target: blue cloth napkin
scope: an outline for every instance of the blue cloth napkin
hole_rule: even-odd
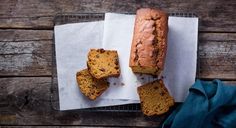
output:
[[[176,108],[171,114],[164,122],[162,125],[162,128],[236,128],[236,86],[233,86],[225,85],[219,80],[215,80],[211,82],[207,82],[198,80],[197,79],[195,83],[189,90],[189,94],[184,103]]]

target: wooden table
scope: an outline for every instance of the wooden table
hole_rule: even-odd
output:
[[[48,126],[52,125],[73,126],[77,125],[84,126],[129,126],[154,127],[159,126],[166,116],[152,117],[152,118],[143,116],[141,112],[132,113],[122,112],[83,112],[75,110],[73,111],[57,111],[53,109],[50,100],[52,77],[52,58],[53,36],[53,20],[55,15],[59,13],[72,13],[95,12],[130,12],[134,13],[138,8],[145,7],[150,7],[159,8],[169,12],[187,12],[196,13],[200,19],[199,28],[199,58],[200,62],[197,77],[202,79],[209,80],[218,78],[227,83],[236,84],[236,0],[210,0],[206,1],[194,0],[185,0],[183,3],[176,0],[167,0],[163,1],[159,0],[128,0],[124,2],[112,0],[63,0],[1,0],[0,5],[0,125],[26,125],[29,127],[32,125],[44,125]]]

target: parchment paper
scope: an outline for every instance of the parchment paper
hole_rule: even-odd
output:
[[[116,105],[132,103],[136,103],[139,101],[125,100],[104,100],[100,97],[94,101],[91,101],[81,93],[77,85],[76,78],[76,72],[85,68],[86,68],[87,54],[90,48],[101,48],[102,43],[103,27],[104,21],[98,22],[80,23],[61,25],[55,26],[54,30],[55,32],[55,42],[56,54],[57,72],[58,82],[59,96],[59,100],[60,110],[64,110],[77,109],[95,107],[103,106]]]

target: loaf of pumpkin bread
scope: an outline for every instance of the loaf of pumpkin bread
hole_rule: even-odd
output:
[[[168,22],[168,16],[165,12],[158,10],[146,8],[144,8],[137,10],[137,12],[135,22],[133,38],[131,47],[130,60],[129,66],[131,67],[133,72],[149,74],[154,75],[159,75],[160,73],[163,69],[164,65],[167,46],[167,42]]]

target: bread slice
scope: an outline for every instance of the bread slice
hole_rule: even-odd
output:
[[[130,58],[129,66],[131,67],[132,71],[138,73],[142,73],[154,75],[158,75],[163,71],[164,65],[167,46],[167,42],[168,22],[168,14],[160,10],[147,8],[142,8],[138,10],[137,11],[135,22],[133,38],[131,47]]]
[[[89,71],[92,76],[98,79],[105,78],[112,76],[118,77],[120,74],[120,70],[118,58],[118,54],[117,51],[113,50],[95,49],[91,49],[88,54],[88,60],[87,64],[88,68]]]
[[[77,82],[81,92],[90,99],[93,100],[94,100],[102,94],[109,86],[108,81],[107,83],[106,79],[97,79],[91,76],[91,75],[87,69],[84,69],[84,70],[77,72],[76,76]]]
[[[139,87],[138,88],[138,92],[140,99],[141,104],[141,108],[144,114],[148,116],[159,115],[160,115],[168,111],[170,107],[174,105],[174,100],[169,94],[167,89],[166,89],[162,80],[156,80],[154,81],[146,84]]]

